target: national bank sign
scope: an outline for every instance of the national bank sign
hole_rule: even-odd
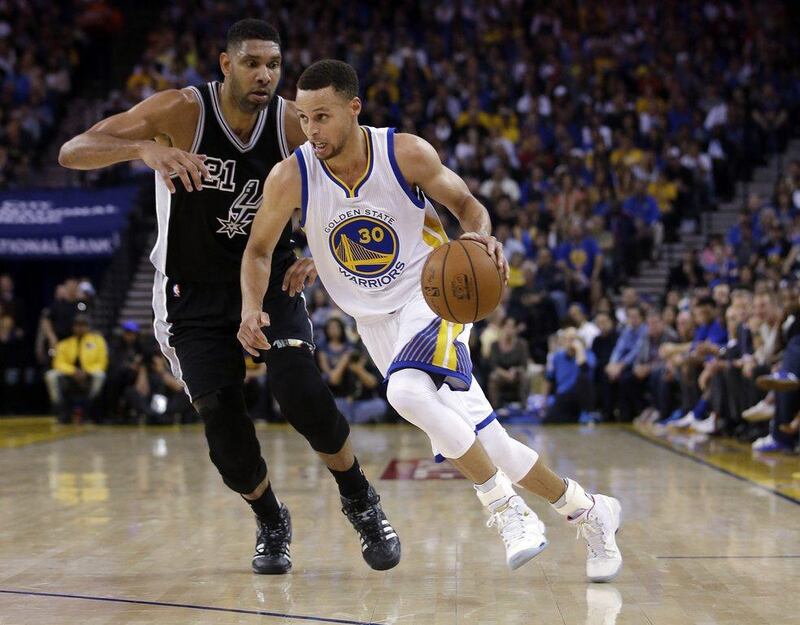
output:
[[[0,258],[17,258],[40,259],[65,257],[74,258],[85,258],[109,256],[119,247],[120,235],[127,225],[129,213],[137,192],[136,186],[110,189],[92,190],[64,189],[60,190],[23,190],[0,192]]]

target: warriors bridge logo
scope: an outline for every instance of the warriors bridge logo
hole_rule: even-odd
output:
[[[372,216],[360,215],[341,221],[330,231],[329,240],[330,249],[337,262],[347,273],[360,278],[375,279],[385,275],[394,265],[398,257],[399,249],[397,234],[389,224]],[[370,284],[374,280],[367,280],[363,286],[376,286],[389,283],[385,280],[375,280],[375,285]]]

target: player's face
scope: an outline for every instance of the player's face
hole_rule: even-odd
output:
[[[312,146],[316,157],[321,160],[328,160],[341,153],[357,121],[361,108],[360,98],[349,99],[329,86],[322,89],[312,90],[297,90],[296,106],[302,129]]]
[[[220,64],[235,104],[245,113],[256,113],[266,108],[273,97],[281,76],[281,54],[279,45],[275,42],[252,39],[244,42],[221,54]]]

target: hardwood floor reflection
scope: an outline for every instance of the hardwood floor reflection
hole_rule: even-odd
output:
[[[580,480],[586,488],[616,495],[623,503],[623,527],[618,538],[626,563],[614,584],[591,585],[584,582],[585,546],[546,504],[525,496],[547,525],[550,547],[514,574],[506,568],[501,542],[486,521],[469,483],[428,462],[430,447],[423,434],[407,426],[354,427],[354,444],[364,469],[377,486],[388,515],[403,541],[403,561],[387,574],[370,571],[361,558],[357,537],[343,516],[333,480],[298,434],[283,426],[258,427],[277,494],[291,508],[294,524],[293,571],[285,577],[255,577],[249,570],[255,527],[247,506],[225,488],[209,460],[201,428],[71,428],[63,431],[35,420],[27,424],[0,422],[0,625],[231,623],[277,624],[370,623],[414,625],[509,625],[514,624],[645,625],[797,623],[800,616],[800,507],[792,499],[800,474],[798,458],[778,458],[772,465],[735,448],[668,448],[619,427],[515,428],[514,435],[532,444],[557,471]],[[746,480],[734,478],[740,462]]]

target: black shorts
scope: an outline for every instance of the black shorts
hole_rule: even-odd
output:
[[[163,353],[170,363],[174,375],[183,381],[192,400],[226,386],[242,384],[245,373],[245,353],[237,338],[241,309],[240,287],[238,283],[178,283],[157,272],[154,289],[155,334]],[[313,330],[302,294],[291,297],[284,291],[278,289],[268,293],[262,309],[270,315],[270,325],[264,331],[271,344],[292,340],[306,342],[313,350]]]

